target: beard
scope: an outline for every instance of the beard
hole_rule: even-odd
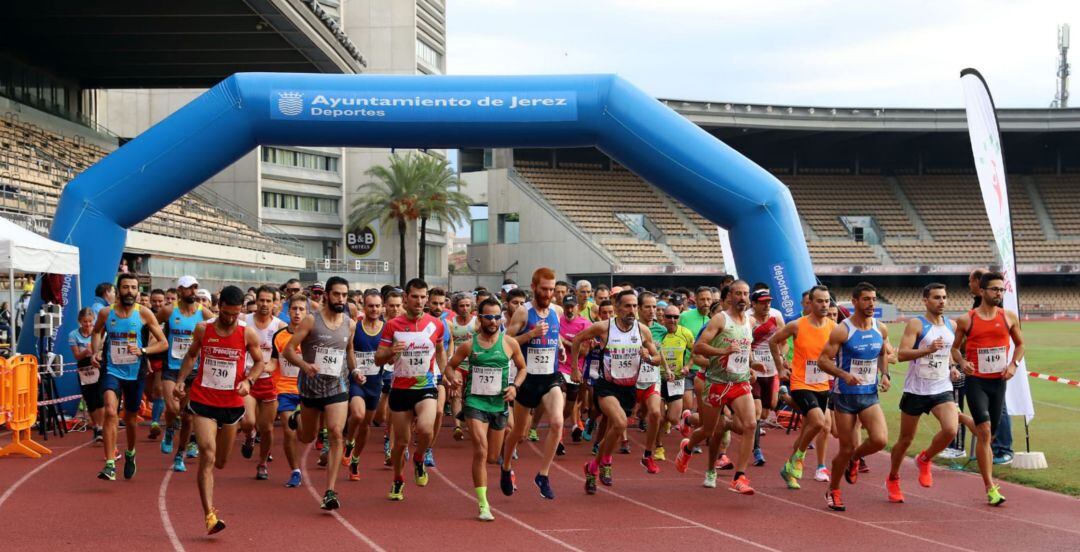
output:
[[[136,301],[136,297],[133,295],[121,295],[120,300],[121,304],[125,306],[133,306]]]
[[[345,303],[329,303],[328,306],[330,310],[336,313],[343,313],[345,310]]]
[[[485,335],[490,336],[496,334],[499,330],[499,325],[493,325],[491,326],[483,326],[481,328]]]
[[[192,304],[196,302],[196,297],[193,295],[189,295],[191,296],[186,296],[181,298],[182,301],[187,304]]]

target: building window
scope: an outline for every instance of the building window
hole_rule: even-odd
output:
[[[337,157],[290,150],[274,147],[262,147],[262,161],[269,163],[286,166],[337,173],[339,160]]]
[[[416,40],[416,52],[418,58],[434,69],[441,70],[442,66],[442,55],[430,45],[419,39]]]
[[[485,205],[475,205],[470,207],[471,228],[470,229],[471,244],[485,245],[489,242],[488,207]]]
[[[442,245],[433,245],[427,244],[425,247],[425,254],[424,271],[425,275],[436,276],[440,274],[441,266],[440,257],[445,255],[444,250]]]
[[[321,213],[332,214],[338,214],[339,199],[298,195],[275,192],[269,192],[263,191],[263,207]]]
[[[515,244],[519,243],[519,227],[520,223],[518,213],[507,213],[499,215],[498,222],[498,243]]]

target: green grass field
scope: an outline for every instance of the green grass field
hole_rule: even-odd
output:
[[[1028,377],[1036,414],[1030,425],[1031,450],[1044,452],[1050,468],[1042,470],[1016,470],[1009,467],[995,466],[995,476],[1005,480],[1072,495],[1080,497],[1080,388]],[[1080,381],[1080,322],[1027,322],[1023,325],[1028,370]],[[898,405],[902,391],[902,382],[907,370],[907,363],[891,366],[895,384],[893,389],[881,396],[889,424],[890,444],[899,432]],[[936,421],[931,417],[923,417],[917,437],[908,454],[912,456],[924,448],[937,428]],[[1013,416],[1014,451],[1021,452],[1025,450],[1023,417]],[[891,324],[889,328],[892,344],[897,345],[904,329],[901,324]],[[977,470],[972,461],[970,469]]]

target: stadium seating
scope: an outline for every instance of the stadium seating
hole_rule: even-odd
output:
[[[51,220],[64,186],[78,174],[108,154],[106,150],[88,143],[80,137],[67,137],[21,121],[14,114],[6,113],[0,120],[0,211],[34,217],[46,229],[45,223]],[[284,253],[290,252],[277,242],[218,208],[192,194],[187,194],[132,228],[137,231],[222,245]]]
[[[849,238],[849,232],[840,219],[841,216],[873,216],[877,223],[884,231],[886,238],[918,236],[916,227],[903,210],[897,207],[897,198],[887,182],[881,176],[823,175],[780,176],[790,190],[801,215],[820,238]]]
[[[1039,175],[1034,178],[1056,232],[1061,236],[1080,237],[1080,175],[1074,175],[1051,176]]]
[[[808,244],[812,262],[817,265],[836,265],[851,264],[872,265],[881,264],[881,260],[872,247],[866,244],[847,241],[815,241]]]
[[[673,259],[653,243],[633,238],[603,238],[599,242],[622,262],[630,264],[670,264]]]

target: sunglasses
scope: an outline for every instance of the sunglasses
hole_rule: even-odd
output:
[[[478,315],[479,318],[486,320],[492,321],[496,321],[502,319],[502,315],[494,314],[481,314],[483,315]]]
[[[301,292],[301,288],[297,287],[299,288],[287,288],[285,292],[293,294]]]
[[[678,315],[664,315],[665,319],[673,320],[677,320],[681,317]]]

